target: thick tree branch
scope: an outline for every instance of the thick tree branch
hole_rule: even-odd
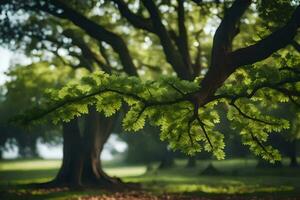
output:
[[[184,1],[186,0],[177,0],[178,4],[177,9],[177,16],[178,32],[179,32],[178,36],[178,40],[177,45],[180,52],[187,67],[192,74],[194,74],[194,72],[192,68],[192,64],[190,55],[189,50],[188,40],[188,36],[185,24],[185,16]]]
[[[124,41],[121,37],[114,33],[107,30],[102,26],[90,20],[75,10],[69,7],[60,0],[51,0],[51,4],[57,8],[62,10],[62,12],[56,12],[58,17],[67,19],[71,21],[76,25],[86,31],[86,33],[100,42],[103,41],[107,43],[112,46],[112,47],[118,54],[125,71],[127,74],[136,76],[137,74],[136,69],[131,57],[128,49]],[[56,13],[48,7],[51,5],[37,7],[42,10],[51,14]]]
[[[193,64],[194,74],[194,76],[198,76],[200,73],[202,69],[201,59],[202,55],[202,51],[200,39],[199,40],[200,34],[201,34],[203,30],[202,29],[200,30],[195,34],[196,40],[198,44],[196,51],[196,55],[195,60]]]
[[[243,48],[237,50],[231,53],[230,57],[232,61],[233,70],[240,66],[243,66],[248,64],[252,64],[267,58],[273,53],[291,43],[296,34],[298,29],[300,25],[300,6],[298,6],[290,19],[285,26],[284,26],[258,42],[256,44]]]
[[[113,69],[111,63],[111,62],[108,55],[107,50],[102,43],[103,42],[99,42],[99,48],[100,52],[104,59],[107,66],[111,69]]]
[[[202,82],[201,81],[201,86],[202,90],[199,92],[198,97],[200,104],[205,104],[210,96],[214,94],[217,89],[221,86],[231,73],[229,68],[230,64],[230,59],[229,61],[228,55],[231,51],[232,41],[237,34],[237,25],[245,11],[250,6],[251,0],[237,0],[233,2],[231,7],[226,11],[225,15],[214,36],[213,42],[211,63],[210,67]]]
[[[112,0],[117,6],[122,16],[126,18],[134,27],[138,28],[143,29],[150,32],[154,32],[154,31],[151,20],[143,17],[139,15],[134,13],[129,9],[127,4],[122,0]]]
[[[237,25],[245,11],[250,6],[251,2],[251,0],[236,0],[232,5],[225,13],[225,15],[214,36],[213,42],[212,53],[212,67],[217,67],[214,64],[220,55],[224,55],[228,54],[231,50],[232,46],[232,42],[234,38],[237,34],[238,29]]]
[[[150,15],[155,33],[159,38],[165,54],[167,60],[171,65],[179,77],[186,80],[191,80],[192,76],[191,77],[192,74],[187,68],[184,63],[182,55],[180,54],[172,42],[169,33],[166,29],[162,22],[159,11],[153,0],[142,0],[143,3],[146,8],[150,14]]]
[[[109,74],[111,73],[111,69],[102,61],[100,57],[93,52],[83,40],[80,36],[79,38],[76,33],[75,33],[71,30],[66,30],[62,33],[66,36],[72,39],[72,43],[80,48],[82,52],[82,56],[86,59],[87,59],[87,62],[94,60],[100,68],[104,71]],[[91,71],[94,69],[90,68]]]

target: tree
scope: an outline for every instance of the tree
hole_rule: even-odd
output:
[[[0,107],[1,113],[0,122],[2,126],[1,133],[3,140],[1,143],[2,148],[8,140],[14,139],[15,144],[18,148],[18,153],[20,157],[35,157],[39,156],[36,147],[37,140],[41,139],[42,142],[49,143],[57,141],[57,132],[59,131],[59,127],[55,127],[49,123],[27,129],[15,124],[9,123],[10,118],[11,118],[19,113],[19,111],[27,107],[31,107],[38,106],[41,101],[42,101],[44,92],[48,87],[55,88],[62,87],[63,83],[70,74],[70,68],[59,68],[51,69],[48,67],[49,63],[45,62],[40,62],[38,63],[30,64],[26,66],[12,66],[6,74],[10,79],[2,86],[4,91],[2,95]]]
[[[47,17],[47,24],[44,19],[40,19],[35,16],[31,16],[31,18],[19,27],[16,35],[10,35],[9,31],[17,27],[11,27],[3,32],[3,40],[12,40],[16,41],[16,45],[9,48],[25,47],[24,52],[38,60],[46,60],[52,64],[47,65],[51,68],[66,66],[70,66],[75,69],[83,67],[91,71],[100,67],[108,73],[113,69],[108,68],[109,62],[106,56],[106,50],[100,43],[101,55],[94,52],[95,45],[88,41],[84,40],[80,37],[82,33],[67,23],[60,23],[64,25],[58,26],[59,22],[51,17]],[[62,128],[65,147],[63,150],[64,156],[62,167],[56,178],[46,185],[80,185],[83,178],[87,184],[92,184],[98,179],[106,179],[106,184],[115,180],[106,175],[101,168],[100,163],[100,157],[104,144],[108,138],[111,130],[104,127],[105,132],[98,126],[105,126],[111,122],[95,113],[87,116],[85,120],[84,133],[81,133],[77,123],[63,124],[68,128]],[[87,149],[82,152],[84,159],[78,156],[77,147],[72,146],[73,143],[77,144],[81,144]],[[76,173],[80,174],[77,180],[71,179]],[[60,55],[62,50],[68,51],[68,55]],[[30,37],[30,40],[23,40],[23,37]],[[78,132],[75,133],[69,133],[70,130]],[[30,96],[35,99],[35,94]],[[65,81],[72,77],[66,78],[65,76]],[[90,148],[91,144],[95,148]],[[77,170],[82,171],[77,173]],[[51,33],[49,36],[49,30]],[[75,127],[69,127],[70,125]],[[90,127],[94,127],[92,130]],[[49,59],[50,52],[50,61]]]
[[[147,36],[155,47],[160,46],[166,62],[161,65],[170,66],[181,80],[173,77],[162,78],[158,81],[150,81],[144,82],[137,78],[109,75],[97,72],[85,77],[76,84],[70,84],[59,91],[53,91],[51,105],[41,106],[40,111],[24,118],[30,121],[46,115],[52,117],[56,120],[70,121],[76,116],[89,112],[89,106],[96,105],[98,111],[110,116],[120,109],[122,103],[126,102],[131,107],[123,121],[124,129],[136,131],[142,128],[146,119],[151,123],[161,127],[161,139],[167,140],[172,148],[178,148],[189,154],[195,154],[203,148],[208,151],[212,151],[217,158],[224,158],[223,134],[213,129],[219,121],[218,114],[215,109],[215,105],[221,103],[228,107],[228,118],[233,126],[241,128],[241,136],[244,144],[248,145],[253,152],[271,161],[280,159],[279,153],[270,146],[264,145],[269,132],[282,130],[288,128],[288,122],[264,112],[266,105],[277,104],[281,101],[297,101],[299,94],[296,83],[299,81],[298,60],[288,58],[294,58],[295,50],[290,55],[285,52],[274,53],[290,44],[299,44],[294,40],[299,26],[300,10],[297,6],[299,2],[280,1],[256,1],[256,7],[250,7],[251,0],[237,0],[231,3],[192,1],[162,1],[158,4],[151,0],[144,0],[132,11],[129,5],[136,2],[125,2],[121,0],[113,0],[113,5],[110,0],[98,5],[104,10],[108,12],[116,5],[123,18],[119,19],[125,27],[135,30],[143,36]],[[68,4],[60,0],[44,1],[2,1],[4,10],[22,10],[27,13],[38,12],[47,13],[62,19],[67,20],[84,30],[86,34],[100,43],[105,41],[116,54],[125,72],[130,75],[137,75],[135,63],[142,63],[143,57],[128,47],[135,44],[132,39],[127,39],[129,45],[124,41],[123,36],[133,36],[118,27],[111,27],[104,22],[100,24],[96,20],[103,19],[103,15],[93,14],[92,9],[95,5],[94,0],[87,3],[74,2],[84,7],[78,11],[75,4]],[[251,23],[242,17],[248,9],[260,15],[263,20],[272,23],[273,19],[265,16],[275,16],[279,13],[284,13],[282,20],[285,24],[273,29],[272,34],[268,29],[264,29],[262,38],[245,47],[234,42],[239,39],[239,28]],[[203,12],[200,21],[204,21],[211,16],[210,9],[222,16],[222,20],[214,35],[210,55],[203,58],[199,42],[201,31],[196,26],[197,22],[194,13]],[[189,18],[196,23],[189,26],[187,32],[186,23]],[[189,48],[189,44],[196,44],[196,48]],[[132,51],[137,54],[133,60]],[[268,2],[274,7],[269,8]],[[273,54],[272,59],[266,59]],[[259,24],[258,20],[254,22]],[[285,66],[281,65],[286,62]]]

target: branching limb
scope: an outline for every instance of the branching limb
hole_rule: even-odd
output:
[[[199,93],[199,102],[201,99],[201,104],[205,104],[208,100],[224,82],[229,76],[233,72],[230,68],[230,60],[227,55],[231,52],[232,45],[232,41],[237,34],[237,26],[242,16],[248,7],[250,6],[251,0],[235,0],[232,5],[227,11],[221,23],[217,29],[213,39],[213,43],[211,60],[211,64],[208,71],[205,76],[201,83],[201,90]]]
[[[213,151],[213,146],[209,137],[205,128],[205,124],[203,123],[199,117],[198,115],[196,118],[196,119],[198,122],[205,136],[207,141],[208,141],[209,144]]]
[[[178,30],[179,30],[177,46],[182,56],[187,67],[191,74],[194,74],[194,72],[192,68],[192,64],[190,54],[188,42],[188,36],[185,24],[185,17],[184,0],[177,0],[178,4],[177,9],[177,22]]]
[[[153,65],[139,61],[140,64],[138,65],[139,69],[142,68],[146,68],[152,71],[161,72],[162,69],[154,65]]]
[[[250,119],[250,120],[258,122],[269,125],[279,125],[276,123],[274,123],[266,121],[256,118],[250,116],[243,112],[234,102],[233,100],[230,104],[232,106],[238,111],[240,115],[241,115],[245,118]]]
[[[93,52],[86,42],[74,32],[72,30],[68,29],[63,32],[64,35],[72,39],[72,43],[77,46],[81,49],[82,55],[85,59],[90,60],[94,60],[101,69],[105,72],[109,74],[111,74],[111,68],[106,64],[104,62],[97,54]],[[93,70],[92,67],[88,67],[91,68],[88,70],[92,71]]]
[[[214,36],[213,43],[212,58],[213,56],[212,61],[215,62],[214,60],[221,54],[225,55],[231,51],[232,43],[232,42],[234,38],[237,34],[238,24],[242,16],[251,3],[251,0],[235,0],[230,8],[226,11],[225,15]],[[212,64],[213,68],[214,64]]]
[[[252,140],[260,146],[264,152],[268,154],[272,159],[273,157],[273,155],[268,151],[267,150],[263,143],[255,136],[254,135],[250,130],[250,132]]]
[[[167,61],[171,64],[173,68],[176,72],[179,77],[186,80],[190,80],[192,78],[190,73],[187,69],[183,60],[183,58],[174,45],[169,34],[169,33],[166,28],[163,24],[160,15],[159,11],[153,0],[142,0],[143,3],[150,15],[155,33],[159,38],[164,52],[166,56]]]
[[[196,51],[196,55],[195,60],[193,66],[194,76],[198,76],[200,74],[202,67],[201,61],[202,53],[200,38],[200,34],[204,31],[202,29],[200,30],[196,33],[195,38],[198,44]]]
[[[106,49],[102,43],[103,42],[99,42],[99,48],[100,52],[104,59],[106,64],[109,68],[109,69],[113,69],[113,68],[110,61],[108,54]]]
[[[105,42],[112,46],[115,52],[118,53],[120,59],[126,73],[130,75],[136,76],[137,74],[136,69],[126,44],[122,38],[118,35],[106,29],[102,26],[89,19],[77,11],[70,7],[60,0],[52,0],[50,4],[46,4],[44,5],[37,3],[35,7],[28,9],[39,9],[60,18],[64,18],[69,20],[82,29],[86,31],[86,33],[100,42],[104,41]]]
[[[187,95],[174,84],[170,83],[168,83],[171,87],[183,96]]]
[[[114,89],[108,88],[103,88],[105,89],[100,89],[96,91],[82,95],[82,96],[75,97],[60,101],[56,102],[48,107],[47,109],[41,111],[29,119],[27,120],[30,121],[34,121],[39,119],[67,105],[85,100],[92,97],[109,92],[115,93],[124,96],[129,97],[136,100],[137,101],[141,102],[146,107],[148,107],[163,106],[176,104],[182,102],[191,102],[192,97],[194,96],[197,91],[188,93],[183,96],[183,97],[172,100],[160,101],[154,101],[148,100],[136,94],[132,93],[125,92],[121,90]]]
[[[213,96],[211,99],[212,100],[222,99],[222,98],[234,101],[241,98],[246,98],[250,99],[251,98],[261,89],[265,88],[269,88],[280,92],[287,95],[288,94],[292,93],[296,96],[300,95],[299,94],[299,91],[294,91],[285,89],[283,86],[290,83],[290,84],[300,82],[300,77],[290,77],[292,78],[287,78],[278,82],[279,83],[270,83],[268,82],[255,86],[250,93],[247,93],[247,91],[243,92],[239,94],[221,94]]]
[[[290,19],[285,26],[284,26],[258,42],[256,44],[243,48],[237,50],[231,53],[230,56],[232,62],[232,66],[234,69],[245,65],[252,64],[256,62],[260,61],[268,57],[273,53],[291,43],[297,33],[298,28],[300,25],[300,6],[298,6]]]
[[[132,12],[128,7],[127,3],[126,3],[122,0],[111,0],[116,4],[117,4],[119,11],[123,17],[125,17],[134,27],[146,30],[146,31],[154,33],[153,32],[155,31],[152,24],[151,20],[143,17],[139,15]]]

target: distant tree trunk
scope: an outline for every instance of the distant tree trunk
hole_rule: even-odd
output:
[[[36,145],[37,139],[36,135],[31,135],[34,133],[31,133],[21,132],[20,136],[16,138],[18,146],[18,156],[22,158],[34,158],[39,157],[39,154],[38,154]]]
[[[196,157],[194,156],[190,156],[189,155],[188,160],[186,167],[188,168],[191,168],[196,167]]]
[[[161,162],[159,166],[159,169],[166,169],[174,166],[175,162],[174,161],[174,157],[173,153],[166,148],[166,150],[164,154],[163,155]]]
[[[290,165],[288,166],[293,167],[299,167],[299,165],[297,161],[297,141],[295,140],[293,140],[289,146],[290,148],[288,150],[288,155],[290,159]]]

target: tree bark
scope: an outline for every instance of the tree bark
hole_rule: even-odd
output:
[[[84,164],[82,177],[85,185],[97,185],[99,184],[104,186],[108,186],[118,184],[122,182],[117,178],[113,178],[109,176],[103,171],[100,158],[104,145],[108,139],[112,131],[114,118],[107,118],[99,114],[94,108],[90,110],[89,115],[87,116],[85,125],[84,136],[83,140],[85,145],[84,158]]]
[[[97,113],[95,109],[91,109],[85,120],[85,126],[83,136],[80,132],[77,119],[72,120],[68,123],[63,124],[63,158],[62,165],[55,179],[50,184],[50,186],[67,186],[71,187],[92,186],[96,186],[103,187],[115,185],[121,183],[120,179],[110,177],[103,171],[100,158],[104,145],[111,133],[114,118],[106,118]]]

